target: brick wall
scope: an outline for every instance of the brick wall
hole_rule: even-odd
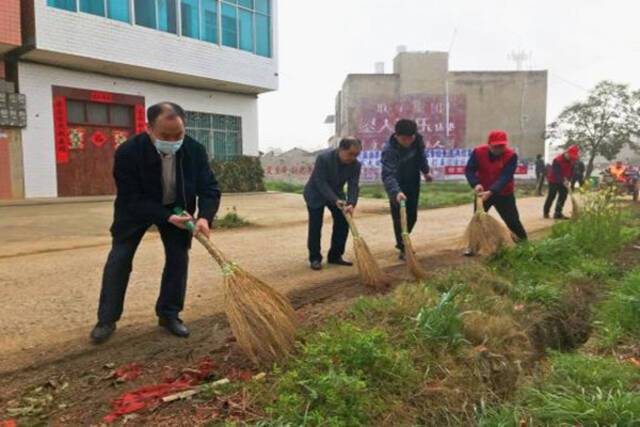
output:
[[[0,43],[17,46],[21,45],[20,7],[20,0],[1,0],[0,15]]]

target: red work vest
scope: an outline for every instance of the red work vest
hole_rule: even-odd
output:
[[[504,168],[514,156],[515,152],[511,148],[506,148],[502,156],[492,161],[490,158],[490,146],[485,144],[478,147],[473,151],[478,165],[478,170],[476,175],[486,192],[499,179]],[[500,195],[508,195],[514,193],[514,181],[513,177],[505,186],[500,193]]]
[[[552,163],[558,162],[560,166],[562,179],[571,180],[573,173],[573,162],[569,161],[564,158],[564,154],[560,154],[554,158],[554,162]],[[558,182],[555,176],[553,163],[549,169],[547,178],[549,183],[559,184],[563,182]]]

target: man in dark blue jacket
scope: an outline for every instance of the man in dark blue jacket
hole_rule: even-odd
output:
[[[157,226],[165,251],[165,263],[156,310],[160,325],[176,336],[187,337],[190,333],[178,316],[183,307],[187,282],[188,252],[191,242],[191,235],[184,224],[193,219],[196,223],[196,233],[202,233],[208,237],[211,224],[219,206],[221,196],[217,182],[209,166],[207,154],[203,146],[185,134],[185,114],[180,106],[167,102],[151,106],[147,111],[148,127],[147,132],[136,135],[121,145],[115,153],[114,174],[117,190],[114,208],[114,219],[111,229],[113,243],[104,270],[98,313],[98,322],[92,331],[91,338],[96,343],[104,342],[111,336],[122,313],[125,294],[136,250],[147,229],[153,224]],[[174,208],[184,209],[186,213],[178,216],[173,213]],[[197,207],[197,219],[193,218]]]
[[[421,180],[421,172],[427,182],[432,181],[429,172],[429,165],[426,157],[424,140],[417,130],[417,123],[412,120],[402,119],[396,123],[395,132],[384,146],[381,159],[382,165],[382,171],[381,175],[384,186],[389,198],[396,242],[396,248],[400,251],[399,258],[404,260],[404,245],[402,239],[402,235],[400,219],[400,201],[406,201],[408,231],[411,232],[417,220],[417,213],[419,201]]]
[[[352,266],[353,264],[343,259],[349,229],[342,210],[351,215],[358,201],[361,164],[357,159],[362,149],[362,143],[356,138],[349,137],[341,140],[337,149],[328,150],[317,157],[312,174],[304,189],[304,198],[306,202],[309,216],[308,240],[309,260],[312,270],[320,270],[322,266],[321,241],[321,234],[325,205],[330,211],[333,218],[333,229],[330,249],[328,253],[328,262],[335,265]],[[345,196],[344,190],[345,182],[348,186],[348,191]]]

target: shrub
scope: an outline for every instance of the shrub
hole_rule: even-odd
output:
[[[211,161],[211,167],[219,183],[220,188],[224,192],[234,193],[243,192],[259,192],[266,191],[264,183],[264,171],[258,157],[240,156],[231,160],[220,161],[215,159]]]
[[[615,202],[614,195],[611,191],[601,191],[593,193],[589,193],[584,196],[583,212],[577,221],[568,222],[557,224],[552,228],[552,237],[569,236],[576,246],[583,254],[594,255],[601,255],[618,249],[623,238],[623,227],[624,223],[622,212]]]
[[[269,181],[265,183],[267,191],[271,191],[289,193],[303,194],[302,193],[305,187],[301,184],[299,184],[282,181]]]

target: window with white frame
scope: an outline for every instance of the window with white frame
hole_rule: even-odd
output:
[[[186,133],[200,143],[204,145],[210,158],[214,158],[218,160],[227,160],[232,159],[242,154],[242,144],[241,117],[226,115],[187,111],[186,114]]]
[[[242,50],[266,57],[272,57],[271,20],[271,0],[47,0],[47,6],[75,12],[86,13],[137,25]]]

